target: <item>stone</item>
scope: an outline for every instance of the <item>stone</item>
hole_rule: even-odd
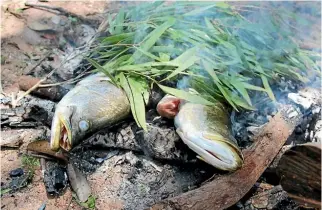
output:
[[[25,173],[24,172],[22,168],[19,168],[15,169],[11,171],[10,171],[9,175],[11,176],[9,177],[16,177],[21,176]]]

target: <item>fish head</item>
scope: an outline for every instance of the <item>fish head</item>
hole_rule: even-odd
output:
[[[221,109],[216,109],[216,111],[209,109],[203,105],[190,103],[180,104],[180,110],[175,119],[175,123],[176,131],[185,144],[196,153],[198,158],[219,169],[227,171],[233,171],[239,168],[243,165],[243,156],[241,151],[236,143],[236,141],[230,133],[225,116]]]
[[[52,150],[56,151],[61,148],[68,151],[73,147],[79,144],[82,139],[91,128],[91,124],[92,124],[90,120],[85,118],[81,113],[76,112],[77,106],[61,106],[56,109],[51,128],[51,136],[50,145]]]
[[[236,170],[241,167],[242,167],[243,163],[243,157],[242,153],[238,147],[225,138],[219,134],[209,134],[196,131],[192,129],[188,132],[184,132],[178,127],[177,132],[186,145],[191,149],[198,154],[198,158],[217,168],[221,170],[228,171],[232,171]]]

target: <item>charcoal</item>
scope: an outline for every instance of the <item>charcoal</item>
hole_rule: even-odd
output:
[[[18,177],[23,175],[24,173],[23,169],[22,168],[19,168],[15,169],[11,171],[10,171],[9,175],[11,176],[9,177]]]
[[[55,166],[50,168],[44,173],[44,182],[46,189],[47,193],[51,195],[59,194],[66,188],[67,184],[67,180],[66,169],[63,167],[59,166]]]

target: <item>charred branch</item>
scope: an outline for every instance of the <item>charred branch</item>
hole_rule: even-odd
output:
[[[297,145],[293,147],[284,153],[281,158],[277,167],[277,171],[281,178],[281,184],[283,188],[288,194],[292,198],[302,205],[306,207],[310,207],[321,208],[321,147],[320,143],[307,143],[302,145]]]

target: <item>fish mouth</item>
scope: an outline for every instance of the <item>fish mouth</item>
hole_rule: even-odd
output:
[[[242,167],[243,163],[243,157],[241,153],[233,146],[228,143],[219,140],[215,141],[210,141],[204,138],[203,136],[195,135],[184,134],[181,129],[177,129],[177,132],[183,141],[187,144],[189,148],[196,152],[198,154],[198,158],[219,169],[226,171],[232,171],[236,170],[241,167]]]
[[[71,126],[70,122],[61,115],[59,114],[58,114],[54,117],[51,129],[51,137],[50,146],[53,151],[57,151],[61,148],[65,150],[65,151],[69,151],[72,147],[72,141]]]

